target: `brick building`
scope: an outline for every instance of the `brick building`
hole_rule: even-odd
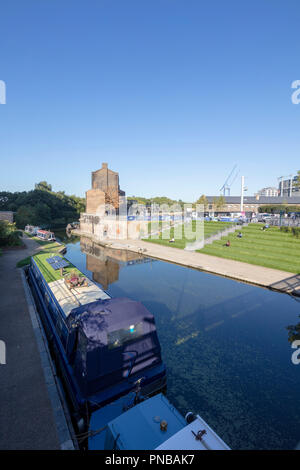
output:
[[[86,192],[86,213],[91,214],[101,214],[104,210],[106,204],[110,204],[118,210],[119,204],[119,197],[125,196],[125,191],[120,190],[119,181],[119,174],[109,169],[107,163],[103,163],[101,169],[92,172],[92,179],[91,183],[92,188]]]

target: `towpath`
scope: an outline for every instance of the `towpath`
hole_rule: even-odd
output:
[[[4,341],[6,346],[6,364],[0,364],[0,449],[14,450],[19,449],[60,449],[56,423],[49,396],[43,369],[34,331],[29,312],[22,281],[20,269],[16,268],[16,264],[19,260],[38,252],[42,247],[30,238],[23,237],[26,248],[6,251],[0,257],[0,340]]]

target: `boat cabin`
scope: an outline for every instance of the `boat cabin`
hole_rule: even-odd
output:
[[[142,389],[144,395],[153,394],[164,390],[166,383],[166,370],[161,358],[161,352],[153,315],[140,303],[127,298],[112,298],[97,285],[64,258],[54,254],[40,253],[31,258],[29,276],[40,305],[40,310],[48,338],[55,344],[55,351],[70,395],[75,408],[86,409],[86,403],[91,411],[96,408],[129,393],[134,387],[135,381],[143,378]],[[85,282],[78,282],[73,289],[72,281],[74,274]]]
[[[39,238],[46,241],[56,241],[54,233],[46,230],[40,230],[42,229],[38,230],[37,229],[36,236]]]
[[[185,419],[163,394],[159,394],[130,407],[130,395],[111,404],[93,413],[90,422],[88,449],[93,450],[230,450],[226,444],[208,425],[200,416],[188,413]],[[130,408],[126,408],[126,398]],[[101,432],[97,432],[100,428]]]
[[[106,389],[116,384],[134,382],[137,378],[153,368],[162,364],[160,346],[158,339],[153,315],[140,303],[127,298],[117,298],[100,300],[73,309],[67,318],[67,324],[69,328],[69,334],[67,352],[82,388],[89,396]]]
[[[26,225],[24,231],[30,234],[31,235],[36,235],[38,230],[40,230],[40,227],[31,225]]]

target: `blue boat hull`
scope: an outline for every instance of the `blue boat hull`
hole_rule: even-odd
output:
[[[28,270],[28,277],[49,344],[49,348],[54,359],[57,368],[63,381],[67,398],[71,407],[72,415],[78,420],[83,417],[85,422],[93,411],[127,394],[135,388],[134,382],[143,376],[142,389],[143,396],[153,395],[166,389],[166,369],[162,362],[139,373],[130,375],[128,379],[103,389],[97,393],[90,395],[85,395],[81,388],[67,354],[67,327],[60,307],[47,283],[35,265],[33,263]]]

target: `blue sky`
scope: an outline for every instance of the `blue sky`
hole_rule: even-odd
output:
[[[217,0],[213,2],[194,0],[8,0],[0,6],[0,79],[5,81],[7,88],[7,103],[0,106],[0,190],[22,191],[33,188],[35,182],[46,179],[55,189],[82,195],[90,186],[90,172],[101,167],[103,161],[120,173],[120,186],[130,195],[154,196],[161,195],[192,201],[202,194],[217,194],[233,165],[237,163],[246,180],[249,195],[264,186],[277,185],[277,177],[296,172],[300,167],[300,106],[291,103],[291,83],[300,78],[300,2],[296,0]],[[239,194],[240,180],[235,181],[231,194]]]

